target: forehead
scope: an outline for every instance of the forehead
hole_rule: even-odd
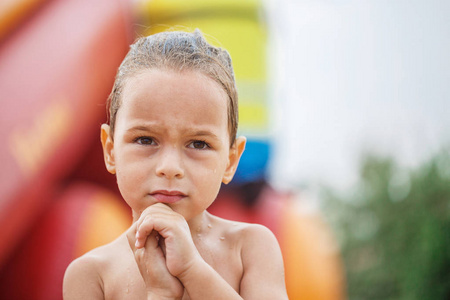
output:
[[[227,126],[227,117],[228,111],[227,94],[217,82],[199,71],[195,71],[187,70],[180,72],[170,70],[150,69],[142,72],[128,79],[124,87],[122,95],[122,103],[117,116],[121,116],[128,121],[131,119],[155,119],[164,120],[168,122],[179,122],[181,117],[185,123],[187,122],[194,124],[225,122]]]

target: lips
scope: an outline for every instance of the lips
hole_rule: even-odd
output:
[[[155,198],[157,202],[170,204],[171,203],[175,203],[181,200],[187,196],[181,192],[177,191],[157,190],[159,191],[152,192],[150,195]]]

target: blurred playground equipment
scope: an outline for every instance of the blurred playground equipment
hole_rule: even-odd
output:
[[[2,168],[0,175],[0,225],[1,229],[0,250],[0,299],[62,299],[62,280],[65,269],[71,260],[92,248],[112,240],[129,225],[129,215],[116,195],[87,177],[101,178],[104,167],[99,163],[89,163],[89,157],[96,155],[98,139],[98,127],[104,119],[104,102],[111,88],[117,67],[128,49],[132,34],[130,26],[131,10],[120,1],[102,0],[93,1],[83,0],[49,1],[9,1],[9,16],[2,10],[1,16],[12,20],[0,22],[1,41],[0,52],[0,96],[2,107],[0,111],[0,153]]]
[[[0,242],[0,299],[61,299],[63,271],[72,260],[89,250],[112,240],[128,227],[131,220],[129,211],[118,195],[114,176],[109,176],[104,167],[99,136],[99,125],[105,121],[105,101],[111,89],[117,68],[135,37],[133,24],[140,24],[138,34],[149,34],[177,26],[189,30],[200,28],[213,43],[228,49],[233,59],[240,100],[240,134],[248,136],[248,146],[233,184],[224,188],[211,209],[213,213],[231,219],[264,224],[272,230],[279,240],[285,260],[286,280],[290,299],[330,300],[344,299],[344,279],[338,251],[319,213],[307,212],[300,207],[297,195],[277,191],[266,182],[266,172],[271,150],[269,133],[270,106],[267,90],[266,44],[268,32],[261,3],[256,0],[193,1],[167,0],[139,1],[103,0],[18,0],[0,3],[0,136],[0,155],[2,166],[0,178],[0,224],[2,231]]]

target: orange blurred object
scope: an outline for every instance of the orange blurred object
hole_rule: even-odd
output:
[[[281,223],[279,236],[280,244],[285,262],[286,284],[290,299],[309,299],[320,300],[345,299],[343,268],[338,247],[328,227],[318,212],[309,211],[298,206],[295,200],[286,202],[285,206],[281,215]]]
[[[285,271],[286,285],[289,299],[296,300],[345,300],[345,284],[344,271],[339,250],[329,228],[324,222],[319,212],[300,204],[307,203],[309,199],[300,199],[294,194],[277,191],[273,189],[265,182],[257,182],[240,186],[228,187],[222,191],[218,198],[208,210],[212,213],[225,218],[245,222],[262,224],[268,227],[275,235],[279,241],[285,265]]]
[[[35,10],[45,2],[47,2],[50,0],[2,0],[0,3],[0,41],[16,27],[35,11]]]

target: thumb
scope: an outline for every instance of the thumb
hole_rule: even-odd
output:
[[[136,238],[137,222],[133,223],[131,227],[127,230],[126,235],[129,245],[133,252],[133,254],[136,250],[135,244],[136,242]]]

